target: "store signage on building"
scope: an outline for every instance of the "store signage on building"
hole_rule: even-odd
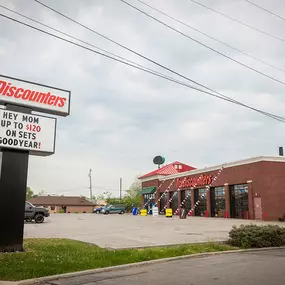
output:
[[[177,178],[176,182],[176,186],[177,190],[179,187],[180,189],[194,187],[205,186],[211,184],[212,180],[212,176],[210,175],[200,175],[202,176],[195,177]]]
[[[22,113],[9,111],[0,109],[0,121],[1,125],[0,130],[0,148],[9,148],[22,150],[26,150],[30,151],[30,154],[37,155],[49,155],[54,153],[55,149],[55,142],[56,122],[56,118],[50,118],[42,116],[37,116],[29,114]]]
[[[55,114],[61,116],[65,116],[69,115],[70,111],[70,91],[68,91],[56,88],[25,81],[18,79],[13,78],[0,75],[0,104],[10,104],[23,106],[32,109],[32,110],[46,113]]]

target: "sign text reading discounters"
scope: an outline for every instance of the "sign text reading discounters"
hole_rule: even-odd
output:
[[[0,75],[0,104],[11,104],[24,106],[32,109],[35,111],[37,111],[54,114],[62,116],[66,116],[69,115],[70,109],[70,91],[68,91],[34,83]]]
[[[37,116],[28,114],[9,111],[0,108],[0,148],[10,148],[14,149],[27,150],[31,152],[31,154],[38,155],[49,155],[54,153],[55,147],[56,118],[50,118],[42,116]]]

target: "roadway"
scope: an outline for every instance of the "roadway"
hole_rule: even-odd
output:
[[[151,284],[162,285],[178,285],[182,284],[191,285],[249,285],[285,285],[285,250],[278,249],[276,250],[225,254],[196,258],[187,259],[149,265],[110,272],[100,273],[67,279],[57,280],[41,283],[41,285],[99,285],[124,285],[128,284],[135,285],[147,285]]]

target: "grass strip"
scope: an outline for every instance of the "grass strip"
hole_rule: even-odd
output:
[[[25,252],[17,253],[4,253],[0,254],[0,280],[11,281],[15,281],[40,277],[59,274],[106,267],[151,260],[193,254],[209,252],[225,251],[235,249],[235,248],[229,245],[217,243],[189,244],[180,245],[165,247],[156,247],[141,249],[107,250],[92,244],[66,239],[26,239],[24,242]]]

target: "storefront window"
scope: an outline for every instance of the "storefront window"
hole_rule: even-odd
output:
[[[152,206],[155,202],[155,194],[144,194],[144,204],[146,204],[146,208],[150,210],[152,207]]]
[[[205,212],[207,208],[206,199],[206,188],[201,188],[203,189],[195,189],[194,196],[195,194],[195,204],[198,200],[199,202],[200,203],[196,206],[195,211],[195,216],[204,216]]]
[[[167,204],[168,198],[167,200],[168,195],[167,194],[163,196],[162,197],[160,201],[160,211],[163,215],[164,213],[164,207],[168,205]]]
[[[177,192],[170,192],[170,198],[172,198],[172,200],[170,204],[170,208],[172,208],[173,213],[177,210],[178,206],[178,197]]]
[[[231,191],[231,217],[244,219],[246,218],[246,214],[248,211],[248,186],[247,184],[243,184],[241,185],[233,185],[230,187]]]
[[[186,209],[187,213],[190,211],[191,207],[191,190],[185,190],[181,191],[181,202],[185,200],[184,207]],[[185,198],[185,197],[187,197],[186,201]]]
[[[225,208],[225,188],[223,187],[216,187],[211,189],[211,216],[214,217],[222,217],[224,216]]]

